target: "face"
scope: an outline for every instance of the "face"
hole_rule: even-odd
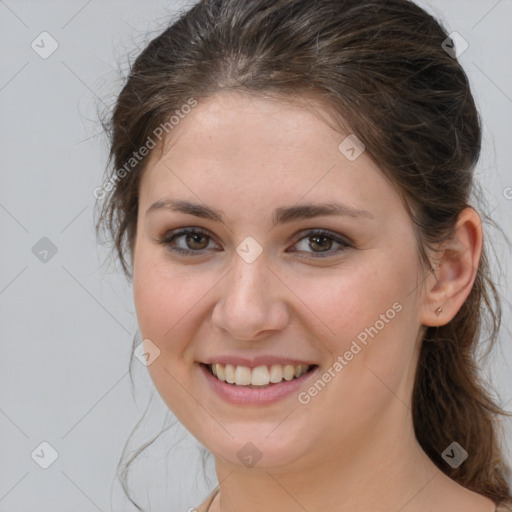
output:
[[[412,387],[417,353],[421,298],[417,287],[420,271],[413,225],[396,191],[364,150],[355,160],[360,148],[325,121],[328,111],[312,101],[302,104],[239,93],[221,93],[200,102],[171,132],[172,137],[164,155],[154,153],[141,180],[133,272],[134,298],[141,335],[150,351],[158,346],[159,356],[147,367],[159,394],[185,427],[223,463],[243,468],[259,457],[257,468],[301,467],[334,457],[338,462],[365,443],[375,443],[376,433],[401,427],[408,418],[407,404]]]

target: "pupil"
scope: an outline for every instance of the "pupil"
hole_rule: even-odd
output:
[[[313,244],[315,244],[321,248],[322,248],[322,244],[324,249],[329,249],[331,244],[331,240],[328,237],[320,235],[315,235],[311,237],[314,242],[309,244],[312,249],[314,249]],[[325,242],[327,242],[327,246],[326,247]]]
[[[200,238],[205,238],[203,234],[198,233],[196,234],[188,234],[186,238],[187,245],[191,244],[193,248],[200,249],[205,248],[205,243],[201,244],[198,240],[202,239]],[[200,247],[195,246],[193,245],[197,243]]]

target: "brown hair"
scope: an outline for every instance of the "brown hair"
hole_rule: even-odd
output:
[[[459,213],[468,206],[475,187],[473,173],[481,148],[481,125],[466,75],[458,61],[441,47],[448,34],[437,20],[409,0],[205,0],[196,4],[150,43],[136,59],[107,126],[111,137],[111,183],[116,183],[102,206],[97,231],[102,227],[111,235],[124,272],[131,279],[130,265],[125,256],[127,248],[132,261],[136,229],[139,184],[148,157],[142,159],[121,177],[115,173],[155,134],[155,130],[185,104],[222,90],[233,89],[292,98],[308,92],[327,102],[346,122],[346,127],[362,141],[372,159],[394,183],[404,199],[417,233],[418,250],[428,272],[432,270],[426,251],[451,235]],[[413,421],[417,438],[424,451],[442,471],[467,488],[500,503],[512,502],[511,491],[506,482],[510,472],[503,459],[498,433],[498,416],[506,413],[491,396],[478,375],[477,346],[487,318],[489,350],[497,340],[501,317],[500,297],[489,275],[488,259],[485,247],[472,291],[454,319],[442,327],[425,329],[412,398]],[[470,454],[467,460],[454,470],[440,456],[451,441],[457,441]]]

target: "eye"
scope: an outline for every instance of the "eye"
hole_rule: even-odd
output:
[[[351,243],[346,239],[340,236],[325,230],[318,229],[306,232],[294,245],[295,249],[288,250],[287,252],[297,252],[308,253],[314,257],[326,257],[331,256],[335,253],[339,253],[351,247]],[[216,245],[213,241],[211,236],[205,231],[196,227],[187,227],[168,234],[161,239],[155,240],[160,244],[164,245],[171,251],[185,255],[201,255],[204,250],[213,248],[210,244]]]
[[[169,248],[169,250],[183,254],[199,254],[199,252],[208,248],[210,242],[213,242],[209,234],[198,228],[192,227],[188,227],[175,232],[170,233],[158,242]]]
[[[325,230],[310,230],[294,244],[295,247],[299,247],[298,252],[305,252],[314,255],[314,257],[324,257],[331,256],[335,253],[339,253],[351,246],[349,241],[335,234]],[[295,249],[289,252],[296,252],[298,249]],[[333,250],[332,250],[335,245],[339,246]],[[306,249],[311,249],[311,252]]]

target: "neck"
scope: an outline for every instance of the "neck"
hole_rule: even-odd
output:
[[[356,443],[340,442],[338,446],[330,446],[314,460],[310,460],[307,465],[297,463],[294,467],[241,469],[217,460],[216,465],[218,479],[220,483],[220,499],[215,500],[218,508],[212,508],[210,512],[236,512],[242,510],[249,512],[268,510],[322,512],[326,510],[370,510],[377,509],[400,510],[407,504],[408,512],[423,510],[432,499],[433,492],[429,490],[429,483],[444,476],[423,451],[415,438],[410,411],[400,401],[395,401],[396,407],[403,409],[401,415],[395,410],[382,417],[378,425],[374,424],[365,433],[358,432]]]

